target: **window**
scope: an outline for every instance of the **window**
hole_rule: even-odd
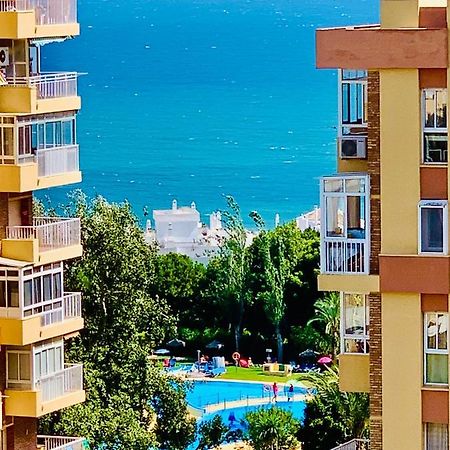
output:
[[[342,353],[369,353],[369,311],[368,298],[362,294],[356,294],[342,293],[341,310],[341,349]]]
[[[366,235],[366,179],[362,177],[360,178],[324,178],[324,190],[326,213],[325,219],[326,237],[345,237],[351,239],[364,239]]]
[[[7,351],[7,377],[8,385],[21,383],[26,382],[31,382],[30,352],[23,352]]]
[[[424,317],[424,378],[425,384],[431,384],[448,385],[448,313],[440,312],[434,313],[426,313]]]
[[[447,236],[448,224],[447,211],[448,201],[421,201],[419,204],[419,253],[434,253],[447,254],[448,250],[448,240]]]
[[[46,376],[51,375],[62,370],[64,365],[63,362],[63,341],[59,341],[52,343],[37,347],[34,350],[34,360],[35,380],[37,381]]]
[[[424,427],[425,429],[425,434],[424,438],[425,444],[425,450],[448,450],[449,446],[448,441],[448,424],[442,424],[426,423]]]
[[[424,150],[423,163],[446,163],[448,159],[447,116],[447,89],[427,89],[423,91],[422,99],[423,121],[423,146]]]

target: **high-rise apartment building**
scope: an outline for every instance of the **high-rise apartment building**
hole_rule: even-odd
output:
[[[340,386],[343,391],[370,393],[370,450],[449,450],[449,341],[448,328],[450,276],[448,195],[449,191],[447,94],[449,80],[449,8],[446,0],[381,0],[381,24],[317,30],[317,67],[339,69],[338,174],[321,179],[321,273],[318,287],[324,291],[340,291],[342,300],[341,323]]]
[[[64,291],[63,261],[82,255],[79,219],[47,217],[34,217],[32,205],[33,191],[78,182],[82,179],[79,169],[79,151],[76,139],[76,115],[81,105],[77,90],[77,73],[45,72],[40,67],[47,48],[79,33],[75,0],[0,0],[0,389],[2,397],[0,413],[0,450],[82,449],[82,439],[41,436],[37,436],[37,420],[41,416],[84,401],[82,366],[64,364],[64,341],[83,329],[80,294]],[[45,61],[46,67],[51,67],[51,61]]]

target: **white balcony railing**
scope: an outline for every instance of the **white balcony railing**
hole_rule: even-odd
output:
[[[66,364],[64,369],[53,374],[43,377],[38,381],[36,383],[35,388],[41,391],[42,398],[42,402],[47,402],[83,389],[83,364],[76,364],[70,365]]]
[[[45,217],[41,218],[34,218],[34,226],[19,226],[7,227],[7,239],[38,239],[39,243],[39,250],[43,252],[81,244],[81,238],[80,219],[76,218],[62,218]]]
[[[360,239],[345,239],[339,240],[335,238],[328,240],[325,238],[322,246],[324,253],[322,256],[322,272],[327,273],[345,273],[352,274],[365,273],[368,271],[369,261],[368,259],[369,255],[368,246],[366,240]]]
[[[42,73],[41,74],[28,77],[7,77],[7,85],[35,87],[37,88],[37,97],[40,99],[45,99],[67,97],[77,96],[77,80],[78,74],[75,72],[58,72],[52,73]]]
[[[37,152],[36,157],[38,165],[38,176],[43,177],[79,171],[79,145],[67,145],[65,146],[42,149],[38,149]]]
[[[77,0],[0,0],[0,12],[10,12],[17,11],[21,12],[35,10],[36,25],[52,25],[77,23]]]
[[[54,436],[50,436],[38,435],[37,440],[38,448],[42,448],[42,450],[82,450],[85,439],[84,438],[70,437]]]
[[[337,446],[330,450],[370,450],[370,441],[367,439],[354,439],[348,442]]]
[[[48,326],[56,323],[75,318],[82,318],[81,299],[81,293],[66,293],[62,299],[55,300],[52,302],[61,302],[62,306],[45,312],[41,314],[41,326]]]

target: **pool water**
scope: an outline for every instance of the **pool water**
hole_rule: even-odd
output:
[[[187,400],[190,405],[195,408],[201,409],[209,405],[223,403],[226,408],[226,402],[259,398],[265,399],[269,402],[272,396],[272,383],[255,383],[216,381],[197,380],[193,382],[193,389],[187,393]],[[281,403],[287,399],[287,392],[288,386],[279,385],[279,390],[278,397]],[[306,393],[306,390],[300,387],[294,387],[294,394],[301,394]]]

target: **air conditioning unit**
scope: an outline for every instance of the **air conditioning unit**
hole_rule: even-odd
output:
[[[0,47],[0,67],[5,67],[9,65],[9,48],[7,47]]]
[[[341,159],[345,159],[366,158],[367,138],[364,136],[347,136],[340,139],[340,155]]]

